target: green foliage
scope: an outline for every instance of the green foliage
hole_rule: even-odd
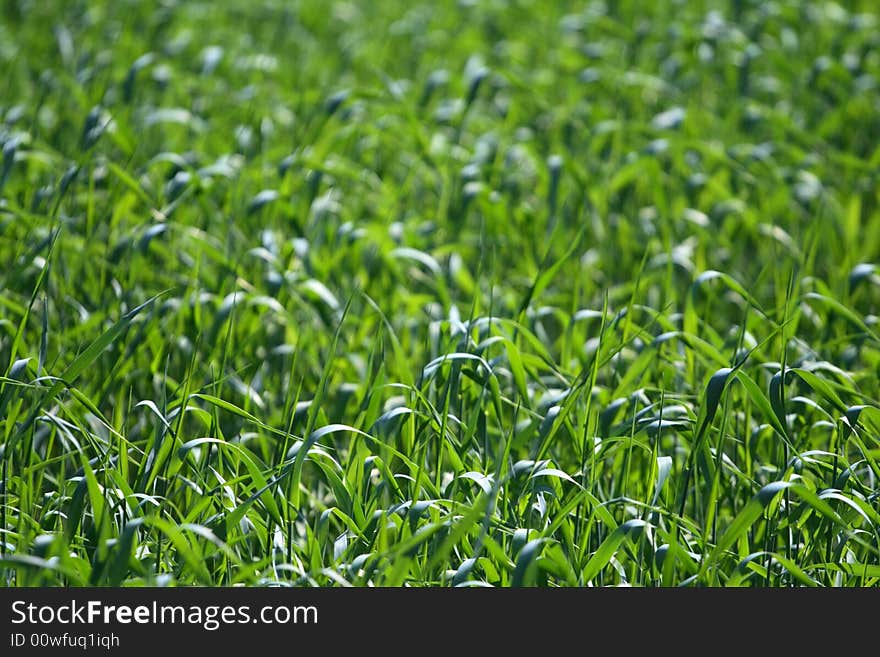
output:
[[[3,585],[693,586],[877,586],[880,582],[880,147],[880,29],[872,2],[722,1],[650,3],[403,2],[83,2],[10,0],[0,12],[0,146],[0,577]]]

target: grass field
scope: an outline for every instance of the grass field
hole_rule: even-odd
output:
[[[880,21],[873,2],[538,2],[491,0],[457,2],[106,2],[9,0],[0,11],[0,264],[0,579],[3,585],[706,586],[879,586],[880,568]]]

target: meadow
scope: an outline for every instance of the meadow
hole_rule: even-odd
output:
[[[0,17],[0,586],[671,586],[874,587],[880,584],[880,22],[874,3],[804,1],[535,2],[504,0],[334,2],[9,0]]]

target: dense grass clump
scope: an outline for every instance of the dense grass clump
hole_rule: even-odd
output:
[[[0,469],[0,576],[4,585],[539,585],[876,586],[880,581],[880,146],[880,19],[872,2],[731,1],[621,2],[231,2],[10,0],[0,13]]]

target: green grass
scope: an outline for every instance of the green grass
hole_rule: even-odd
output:
[[[871,2],[754,1],[641,3],[411,2],[79,2],[11,0],[0,15],[0,458],[0,581],[7,586],[35,585],[718,586],[877,586],[880,582],[880,147],[880,22]]]

